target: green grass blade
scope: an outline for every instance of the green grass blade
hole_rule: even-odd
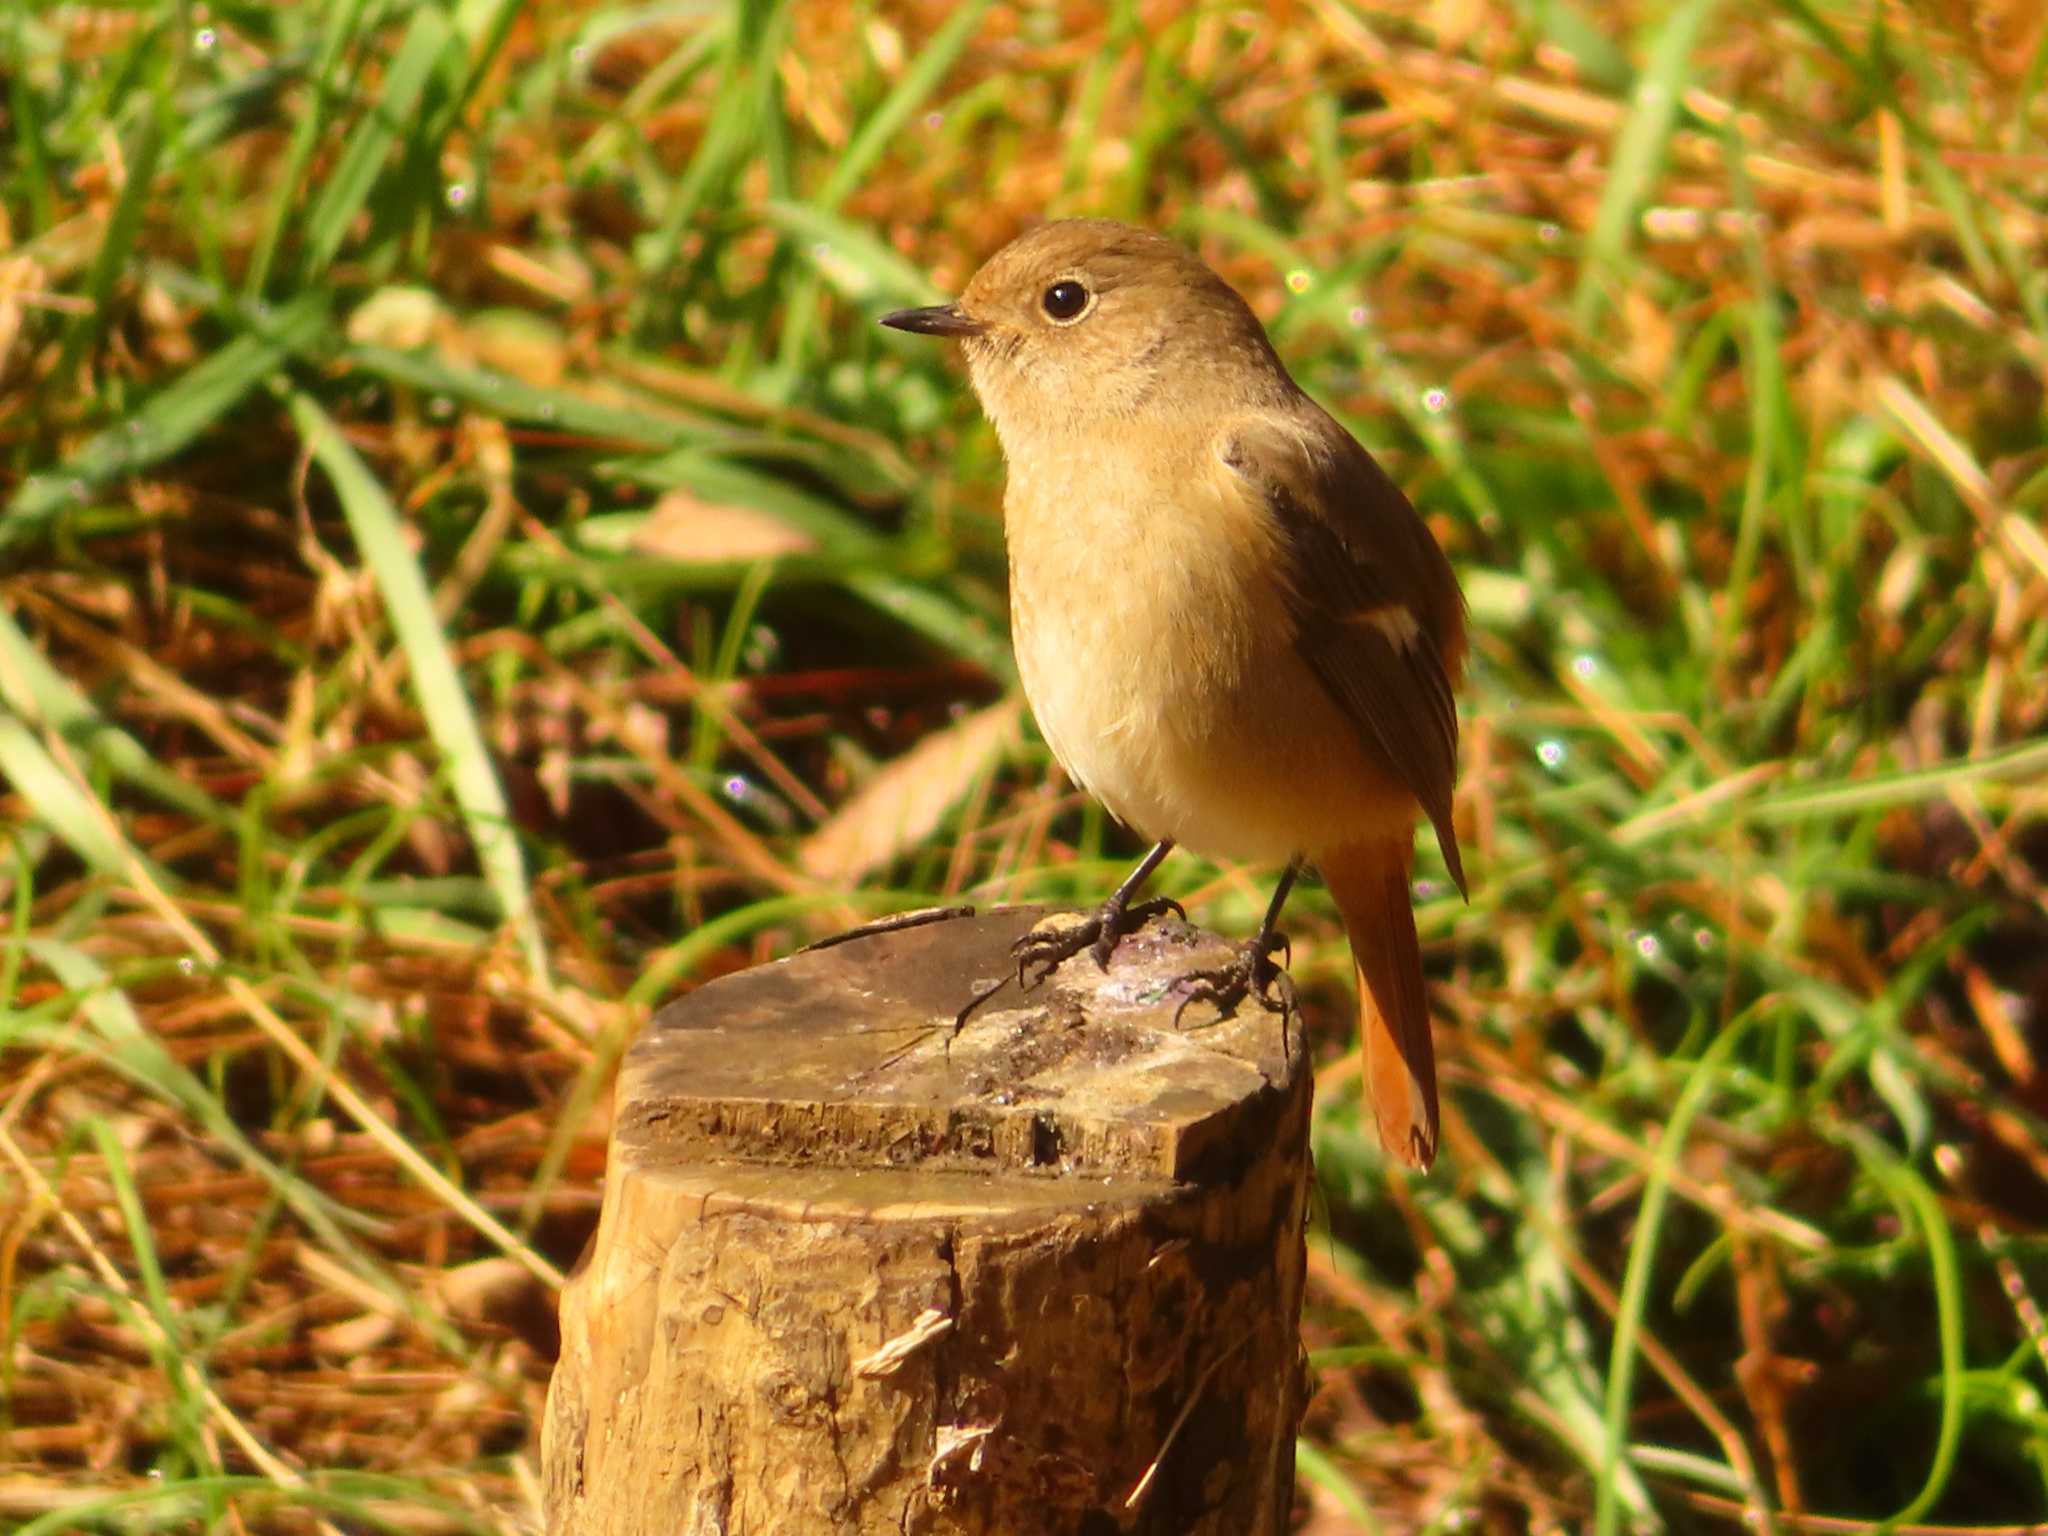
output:
[[[1825,784],[1761,795],[1745,806],[1736,807],[1742,817],[1768,823],[1792,822],[1907,804],[1943,796],[1957,787],[2023,781],[2048,772],[2048,741],[2038,741],[1976,758],[1962,759],[1924,769],[1846,777]]]
[[[1629,113],[1617,138],[1605,188],[1588,241],[1572,305],[1573,324],[1582,331],[1591,330],[1602,304],[1605,286],[1621,269],[1641,207],[1649,200],[1661,168],[1671,129],[1690,75],[1692,56],[1716,0],[1680,0],[1666,13],[1651,42],[1645,66],[1634,85]]]
[[[455,38],[446,14],[431,3],[416,10],[403,38],[382,79],[382,91],[355,126],[339,162],[306,218],[306,278],[318,277],[330,266],[364,207],[402,130],[416,121],[426,86]]]
[[[1626,1464],[1628,1419],[1637,1344],[1672,1178],[1692,1123],[1714,1090],[1722,1086],[1722,1066],[1747,1031],[1748,1019],[1729,1024],[1690,1072],[1658,1140],[1652,1165],[1644,1187],[1619,1296],[1609,1367],[1603,1425],[1603,1454],[1596,1496],[1596,1531],[1599,1536],[1614,1536],[1620,1525],[1622,1494],[1618,1473]]]
[[[342,1521],[345,1530],[400,1532],[423,1520],[435,1531],[478,1536],[502,1536],[510,1528],[500,1513],[485,1514],[427,1491],[418,1481],[349,1470],[326,1470],[313,1481],[282,1487],[273,1478],[231,1474],[152,1478],[144,1486],[111,1494],[62,1499],[60,1508],[37,1516],[15,1529],[11,1536],[78,1536],[87,1531],[131,1533],[225,1529],[272,1529],[286,1523],[303,1523],[306,1512],[314,1509]],[[224,1507],[248,1513],[250,1520],[223,1524],[220,1513]]]
[[[682,174],[667,191],[658,229],[636,242],[634,255],[646,287],[635,299],[628,325],[635,334],[643,328],[653,308],[655,290],[673,273],[685,231],[700,223],[701,209],[729,184],[754,151],[768,117],[777,110],[775,77],[771,62],[788,26],[788,6],[771,3],[720,7],[714,25],[723,35],[718,61],[719,81],[706,125]]]
[[[320,406],[306,394],[294,393],[289,402],[292,418],[313,457],[329,477],[360,550],[376,582],[408,665],[427,726],[449,769],[451,786],[481,867],[498,900],[502,917],[514,926],[534,980],[545,988],[549,968],[532,910],[524,858],[509,817],[503,792],[433,606],[431,591],[407,543],[398,513],[386,493]]]
[[[833,213],[865,178],[904,124],[916,113],[960,55],[988,9],[990,0],[971,0],[953,10],[914,59],[891,91],[859,127],[811,201],[820,211]],[[779,377],[785,385],[803,369],[816,328],[819,310],[817,281],[807,277],[791,287],[782,306],[778,359]]]
[[[1963,1295],[1948,1213],[1927,1181],[1874,1137],[1858,1127],[1845,1127],[1850,1142],[1867,1168],[1885,1185],[1902,1208],[1911,1212],[1924,1238],[1936,1302],[1937,1337],[1940,1351],[1940,1416],[1935,1447],[1922,1489],[1887,1524],[1905,1525],[1922,1520],[1939,1500],[1954,1470],[1964,1421],[1965,1345],[1963,1335]]]
[[[772,200],[763,206],[762,213],[772,225],[796,241],[799,252],[839,294],[853,304],[866,304],[884,299],[901,304],[929,304],[943,299],[927,274],[860,224],[837,215],[822,206],[787,200]]]
[[[458,87],[449,93],[423,139],[428,148],[441,144],[472,101],[505,44],[524,7],[516,0],[458,0],[454,20],[455,31],[466,51],[463,76]]]
[[[132,141],[121,149],[126,178],[86,281],[87,309],[71,321],[53,376],[70,380],[81,357],[98,341],[113,309],[109,302],[117,280],[126,269],[151,198],[165,139],[165,124],[170,115],[162,98],[170,92],[184,44],[177,38],[153,51],[147,34],[136,46],[157,53],[150,65],[152,80],[134,94],[151,98],[141,102],[141,118]],[[152,30],[159,34],[179,24],[180,17],[159,18]]]
[[[142,1299],[163,1336],[164,1343],[175,1350],[182,1333],[168,1289],[142,1200],[126,1153],[104,1118],[94,1118],[88,1126],[92,1141],[101,1156],[134,1257]]]
[[[870,605],[1008,683],[1016,678],[1015,658],[1002,628],[967,610],[945,593],[878,568],[849,569],[843,583]]]
[[[120,778],[139,786],[165,803],[211,824],[225,826],[234,820],[231,812],[191,782],[163,767],[135,738],[106,719],[36,648],[5,609],[0,607],[0,702],[30,723],[43,724],[93,761],[104,761]]]
[[[55,760],[35,733],[15,713],[0,711],[0,774],[26,805],[31,823],[45,825],[95,871],[113,881],[124,881],[131,872],[131,859],[140,859],[110,827],[106,813]]]
[[[310,346],[326,324],[327,308],[324,295],[309,292],[282,309],[263,329],[238,336],[153,394],[143,406],[124,421],[97,434],[55,469],[25,479],[0,515],[0,550],[10,549],[40,531],[47,520],[79,503],[93,489],[169,458],[222,419],[294,352]]]
[[[563,389],[529,385],[490,370],[447,362],[429,353],[404,351],[368,345],[351,348],[345,355],[347,361],[364,372],[396,384],[453,397],[504,419],[528,422],[554,430],[662,449],[724,444],[746,440],[733,428],[712,418],[681,412],[612,405]]]
[[[1332,1458],[1307,1438],[1296,1441],[1296,1468],[1299,1476],[1329,1495],[1338,1508],[1369,1536],[1377,1536],[1384,1529],[1359,1491]]]
[[[1979,225],[1971,199],[1957,175],[1940,158],[1941,149],[1918,114],[1907,106],[1898,88],[1898,70],[1880,67],[1868,56],[1849,45],[1836,27],[1806,0],[1777,0],[1778,4],[1857,77],[1858,86],[1897,117],[1907,136],[1913,141],[1923,175],[1951,222],[1950,227],[1976,282],[1989,286],[1997,281],[1996,267]],[[1887,62],[1898,64],[1896,55]]]
[[[325,9],[325,21],[300,110],[294,120],[291,141],[275,191],[265,211],[263,226],[249,261],[243,292],[252,300],[265,292],[284,232],[305,191],[306,175],[328,119],[327,108],[336,91],[336,75],[352,38],[357,35],[361,13],[370,0],[336,0]]]
[[[351,1272],[445,1348],[459,1348],[459,1334],[363,1246],[357,1234],[379,1231],[382,1223],[336,1202],[318,1187],[269,1158],[238,1125],[226,1104],[144,1027],[130,998],[97,961],[72,944],[50,939],[31,939],[8,947],[42,965],[67,989],[66,1007],[74,1007],[92,1024],[98,1043],[94,1051],[113,1070],[146,1093],[181,1110],[238,1165],[253,1174],[305,1224],[307,1231]],[[53,1044],[57,1033],[18,1028],[11,1034],[0,1030],[0,1046],[25,1049]]]
[[[1763,527],[1778,467],[1780,428],[1784,420],[1780,329],[1776,314],[1777,299],[1762,243],[1751,219],[1743,242],[1752,288],[1744,307],[1748,324],[1743,359],[1750,405],[1750,441],[1742,504],[1721,613],[1721,651],[1727,656],[1747,624],[1751,581],[1763,541]],[[1744,215],[1753,215],[1754,207],[1739,137],[1731,132],[1722,137],[1738,208]]]
[[[959,57],[989,9],[990,0],[971,0],[954,8],[943,24],[932,34],[891,91],[861,125],[843,152],[836,156],[831,171],[813,200],[824,212],[834,211],[869,174],[895,135],[920,108]]]
[[[12,23],[7,30],[9,66],[6,72],[9,106],[13,117],[11,138],[21,161],[17,181],[24,190],[31,215],[29,234],[41,234],[56,222],[54,191],[55,177],[50,163],[41,99],[34,82],[39,62],[30,34],[32,26],[42,24],[25,5],[11,8]]]

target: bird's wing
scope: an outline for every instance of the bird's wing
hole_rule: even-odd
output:
[[[1356,729],[1363,744],[1412,793],[1435,829],[1447,868],[1463,893],[1465,884],[1451,813],[1459,732],[1452,691],[1464,653],[1463,601],[1447,559],[1407,499],[1356,441],[1321,410],[1308,405],[1307,414],[1240,418],[1227,428],[1216,443],[1219,456],[1269,508],[1277,526],[1285,600],[1296,627],[1296,649]]]

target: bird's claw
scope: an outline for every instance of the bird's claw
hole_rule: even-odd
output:
[[[1274,932],[1254,937],[1239,948],[1229,965],[1192,971],[1179,980],[1188,990],[1174,1013],[1175,1027],[1188,1007],[1196,1002],[1212,1002],[1221,1014],[1231,1014],[1244,999],[1251,996],[1265,1011],[1284,1015],[1295,1011],[1297,992],[1284,966],[1291,964],[1291,945],[1285,934]],[[1281,965],[1275,965],[1271,957],[1277,950],[1283,957]]]
[[[1185,909],[1171,897],[1157,897],[1131,905],[1111,899],[1083,920],[1056,928],[1035,930],[1021,937],[1012,947],[1020,987],[1027,990],[1039,984],[1068,959],[1086,949],[1091,951],[1100,969],[1106,970],[1118,942],[1156,917],[1170,913],[1185,921]],[[1028,972],[1033,965],[1039,968],[1034,976]]]

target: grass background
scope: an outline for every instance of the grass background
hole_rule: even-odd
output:
[[[1385,4],[510,4],[503,0],[61,6],[28,0],[0,25],[0,1522],[22,1531],[531,1530],[554,1285],[593,1223],[612,1064],[655,1003],[855,918],[941,899],[1093,898],[1136,846],[1065,786],[1022,721],[1005,644],[997,450],[946,350],[875,328],[877,312],[945,296],[1006,238],[1047,213],[1125,216],[1188,239],[1252,299],[1299,378],[1376,451],[1429,516],[1466,582],[1476,631],[1459,808],[1474,898],[1457,904],[1425,843],[1418,889],[1449,1090],[1444,1160],[1424,1181],[1388,1173],[1358,1121],[1344,947],[1319,889],[1295,898],[1295,955],[1321,1052],[1308,1330],[1319,1374],[1300,1449],[1304,1530],[2010,1530],[2048,1517],[2048,1165],[2040,1055],[2048,1012],[2048,454],[2043,451],[2048,28],[2032,0],[1392,0]],[[1162,883],[1212,927],[1249,932],[1272,874],[1172,859]]]

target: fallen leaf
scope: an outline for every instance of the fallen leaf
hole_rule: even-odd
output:
[[[684,562],[717,563],[764,559],[816,549],[815,540],[769,514],[745,506],[707,501],[685,490],[673,490],[662,496],[631,538],[631,548],[641,553]]]
[[[969,715],[928,736],[910,751],[886,764],[805,842],[799,853],[800,866],[810,875],[832,884],[850,884],[929,837],[950,807],[966,794],[980,775],[990,770],[1014,740],[1020,716],[1020,705],[1014,697]]]

